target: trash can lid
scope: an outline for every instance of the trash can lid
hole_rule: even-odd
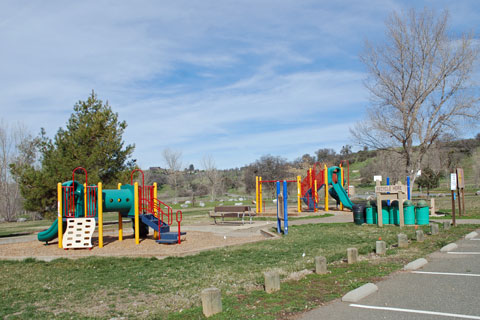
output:
[[[420,208],[427,207],[428,207],[428,205],[426,201],[424,200],[420,200],[419,202],[418,200],[416,207]]]
[[[367,208],[371,208],[372,206],[370,202],[371,201],[367,201],[365,204],[366,209]]]
[[[371,206],[373,207],[377,207],[377,201],[375,200],[371,200],[369,201]]]
[[[409,200],[405,200],[403,204],[404,206],[409,207],[414,205],[413,201]]]

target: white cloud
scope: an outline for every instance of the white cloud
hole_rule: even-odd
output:
[[[67,2],[61,1],[36,2],[4,1],[0,2],[0,108],[1,116],[10,121],[22,120],[35,132],[44,126],[51,135],[66,122],[75,102],[86,98],[93,88],[102,100],[107,100],[129,125],[126,134],[127,142],[137,144],[135,156],[145,166],[158,164],[160,149],[166,146],[182,150],[194,161],[210,150],[218,163],[240,165],[254,160],[263,153],[274,153],[281,145],[264,146],[272,132],[280,135],[292,156],[318,149],[319,145],[308,151],[308,146],[287,142],[296,132],[313,131],[322,137],[308,136],[312,143],[337,147],[348,142],[347,129],[335,131],[340,127],[361,117],[361,111],[366,103],[366,93],[362,86],[362,68],[356,57],[364,38],[382,39],[385,16],[392,10],[407,7],[403,2],[377,0],[366,3],[348,0],[331,2],[284,0],[248,0],[236,2],[215,0],[160,2],[143,0],[134,2],[98,1]],[[456,9],[453,21],[458,21],[458,15],[471,9],[472,20],[479,14],[471,2]],[[244,148],[238,153],[220,148],[234,141]],[[336,128],[323,133],[313,130],[317,126]],[[414,5],[424,6],[427,1]]]

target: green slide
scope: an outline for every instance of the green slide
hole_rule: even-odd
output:
[[[349,198],[347,193],[343,187],[339,184],[334,184],[336,183],[332,184],[333,188],[339,199],[342,204],[347,208],[352,209],[353,205],[354,205]]]
[[[58,236],[58,219],[56,219],[53,223],[48,229],[38,233],[37,238],[40,241],[45,242],[50,241],[54,239]]]

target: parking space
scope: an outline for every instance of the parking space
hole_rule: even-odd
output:
[[[440,319],[445,318],[480,319],[480,242],[478,237],[470,240],[461,240],[457,242],[458,248],[449,253],[437,252],[428,257],[429,262],[423,269],[411,272],[399,272],[388,279],[377,284],[379,291],[355,303],[350,303],[338,301],[304,314],[300,319]]]

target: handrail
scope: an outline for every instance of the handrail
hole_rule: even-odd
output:
[[[183,214],[181,210],[177,210],[176,215],[176,220],[178,224],[178,244],[181,244],[181,223],[183,216]],[[180,212],[180,221],[178,217]]]
[[[86,178],[85,179],[85,184],[88,185],[88,175],[86,169],[82,167],[77,167],[73,170],[72,174],[72,178],[73,184],[74,186],[75,178],[75,172],[79,169],[83,170],[85,174]]]
[[[140,169],[134,169],[131,173],[131,185],[133,185],[133,176],[135,172],[140,172],[142,175],[142,188],[144,185],[144,172]]]

